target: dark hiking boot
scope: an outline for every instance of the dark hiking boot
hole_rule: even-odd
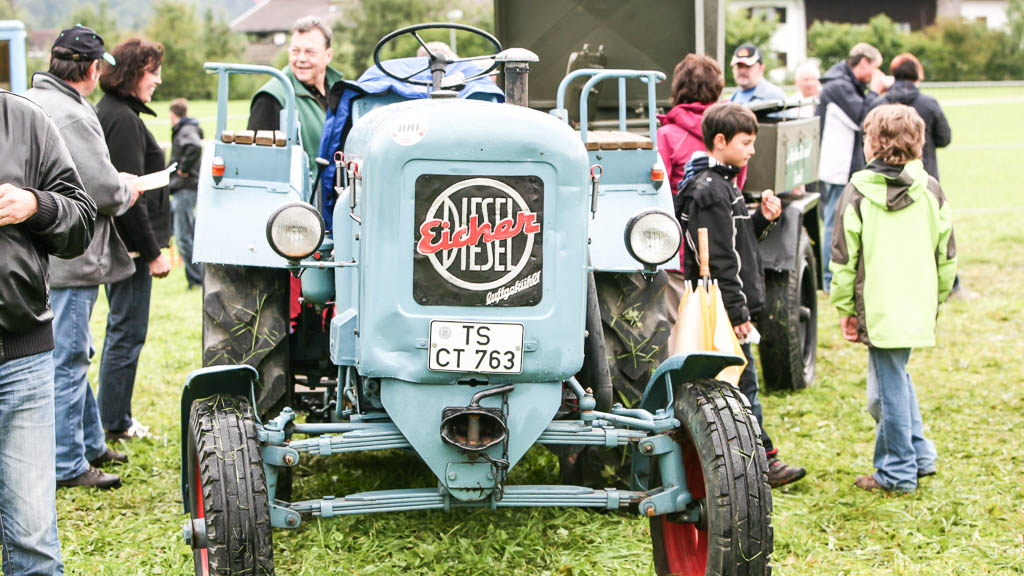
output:
[[[121,485],[121,480],[117,475],[109,474],[91,466],[84,473],[77,477],[69,480],[57,481],[57,487],[61,488],[82,486],[103,489],[119,488]]]
[[[936,475],[938,470],[935,468],[930,468],[932,469],[924,470],[918,469],[917,476],[919,478],[921,478]]]
[[[107,447],[105,452],[103,454],[89,462],[90,466],[98,468],[110,463],[114,463],[123,464],[128,462],[128,458],[127,454],[117,451]]]
[[[793,467],[786,464],[774,456],[768,459],[768,482],[771,487],[776,488],[795,482],[803,478],[806,474],[806,470],[801,467]]]

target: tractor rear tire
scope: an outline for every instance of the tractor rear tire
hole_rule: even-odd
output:
[[[671,328],[670,317],[665,292],[668,288],[668,278],[666,272],[660,271],[652,275],[638,273],[595,273],[595,279],[605,339],[605,345],[614,394],[613,401],[632,407],[638,405],[648,382],[656,369],[667,357],[667,344]]]
[[[750,411],[747,399],[734,387],[722,381],[704,379],[675,386],[675,415],[683,424],[672,434],[682,447],[687,486],[695,500],[704,500],[701,522],[695,523],[675,522],[668,516],[657,516],[650,519],[655,568],[658,575],[703,576],[767,576],[771,574],[770,557],[773,549],[772,504],[771,490],[767,480],[767,463],[758,425]]]
[[[216,395],[193,402],[190,412],[188,456],[189,468],[189,500],[192,520],[205,523],[206,547],[194,549],[195,576],[229,576],[237,574],[274,575],[274,566],[269,501],[255,419],[248,401],[240,397]]]
[[[602,329],[604,339],[605,359],[585,358],[584,372],[595,373],[606,368],[593,364],[595,360],[606,363],[610,375],[612,391],[594,390],[599,411],[609,411],[612,403],[621,403],[629,407],[638,406],[651,375],[667,357],[667,342],[671,327],[665,293],[668,281],[665,271],[652,274],[598,272],[594,274],[597,301],[600,313],[600,329],[588,322],[588,330]],[[560,460],[560,481],[564,484],[601,488],[612,486],[626,489],[629,485],[630,464],[622,449],[586,446],[556,451]],[[585,379],[582,385],[589,386]]]
[[[208,264],[204,266],[203,297],[203,365],[248,364],[257,369],[260,376],[256,393],[256,409],[261,419],[274,416],[291,401],[292,379],[289,367],[288,335],[289,331],[289,275],[287,271],[278,269]]]
[[[760,347],[761,367],[766,390],[801,390],[813,385],[816,368],[817,326],[817,292],[815,252],[807,232],[802,230],[799,242],[795,270],[790,272],[766,271],[766,309],[758,321],[758,328],[763,337]]]

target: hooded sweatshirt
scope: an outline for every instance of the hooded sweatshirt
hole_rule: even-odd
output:
[[[660,123],[657,135],[657,146],[664,165],[673,194],[678,194],[680,185],[684,180],[686,164],[690,161],[694,152],[706,152],[701,129],[703,114],[713,103],[685,103],[674,106],[667,114],[656,116]],[[734,180],[741,191],[746,177],[746,167],[743,167]],[[679,257],[679,271],[683,270],[683,253],[681,249]]]
[[[674,194],[678,192],[680,183],[684,177],[685,166],[690,160],[694,152],[705,151],[701,127],[704,112],[715,103],[687,103],[676,105],[666,114],[657,116],[661,126],[657,133],[657,145],[668,175],[669,183]],[[741,191],[746,177],[746,167],[743,168],[735,180]]]
[[[832,242],[830,268],[833,273],[830,298],[842,317],[858,317],[858,330],[861,341],[876,348],[909,348],[933,345],[938,305],[948,296],[953,284],[957,262],[950,207],[937,181],[928,175],[921,161],[915,160],[903,166],[886,164],[876,159],[864,170],[855,173],[839,199]]]
[[[926,172],[933,177],[939,180],[939,174],[937,163],[936,148],[946,147],[951,142],[951,131],[947,120],[939,104],[933,97],[920,93],[914,82],[906,80],[897,80],[886,92],[884,96],[875,100],[873,107],[884,104],[903,104],[913,107],[925,122],[925,141],[922,154],[922,158]]]
[[[131,191],[120,179],[111,161],[100,122],[93,106],[75,88],[50,73],[39,72],[33,75],[31,88],[25,94],[51,116],[70,152],[87,194],[97,205],[97,213],[93,238],[84,254],[73,259],[67,260],[50,256],[50,288],[90,287],[122,280],[134,274],[135,266],[113,222],[113,218],[122,214],[130,208]]]

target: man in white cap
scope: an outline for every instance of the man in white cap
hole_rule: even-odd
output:
[[[732,56],[731,63],[734,78],[739,89],[731,95],[730,101],[741,104],[745,104],[756,101],[775,100],[786,100],[784,90],[764,79],[765,68],[760,50],[754,45],[750,43],[745,43],[737,47]]]

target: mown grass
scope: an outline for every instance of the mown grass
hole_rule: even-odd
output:
[[[948,107],[954,147],[939,152],[943,183],[953,205],[963,281],[983,298],[946,304],[940,313],[938,347],[914,351],[910,364],[928,433],[940,447],[939,475],[924,480],[916,493],[900,497],[863,493],[852,486],[854,475],[870,472],[874,428],[864,408],[866,351],[840,340],[834,310],[821,298],[818,383],[807,391],[764,395],[768,428],[787,461],[809,468],[806,480],[775,492],[775,573],[783,575],[901,574],[906,575],[1021,574],[1024,570],[1024,357],[1019,331],[1024,308],[1020,293],[1024,280],[1024,198],[1020,194],[1016,145],[1024,144],[1024,119],[1018,104],[1001,100],[1024,97],[1024,88],[977,92],[977,105]],[[416,513],[306,521],[298,530],[274,532],[275,554],[279,574],[551,574],[650,574],[652,569],[647,521],[632,516],[571,510],[517,510],[492,512]],[[155,281],[149,340],[143,353],[134,402],[134,415],[151,427],[155,437],[119,446],[130,454],[131,464],[117,468],[126,486],[110,493],[63,489],[58,495],[61,541],[70,575],[192,574],[191,557],[181,538],[178,393],[189,372],[200,365],[200,292],[187,292],[180,267],[168,279]],[[305,462],[296,481],[296,499],[392,487],[431,486],[436,480],[412,457],[398,452]],[[556,482],[558,461],[541,449],[534,449],[512,473],[512,482]],[[92,317],[97,351],[101,351],[105,305],[102,297]],[[949,98],[966,99],[962,90]]]

